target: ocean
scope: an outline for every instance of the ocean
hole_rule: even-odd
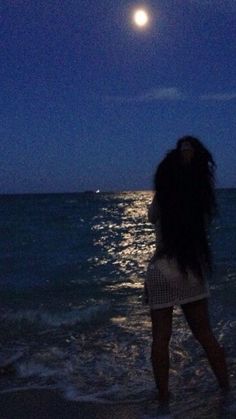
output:
[[[0,322],[0,360],[9,357],[15,357],[15,373],[2,376],[0,382],[0,394],[26,388],[59,388],[66,399],[99,403],[136,402],[148,401],[155,387],[150,362],[151,328],[148,308],[142,305],[142,290],[146,267],[154,251],[155,241],[153,226],[147,221],[147,207],[151,200],[152,192],[143,192],[12,195],[0,195]],[[212,224],[209,234],[214,260],[214,271],[210,280],[210,315],[215,334],[226,350],[233,392],[236,388],[236,189],[217,189],[218,213]],[[186,399],[189,412],[214,404],[218,400],[217,385],[202,350],[194,340],[185,322],[180,308],[176,307],[174,312],[173,333],[170,348],[171,359],[170,390],[173,394],[172,407],[179,417],[186,409]]]

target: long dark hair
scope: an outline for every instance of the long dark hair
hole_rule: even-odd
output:
[[[214,180],[215,163],[210,153],[197,138],[190,136],[186,136],[179,139],[175,149],[170,151],[157,168],[154,179],[155,189],[160,210],[160,221],[163,247],[160,249],[160,253],[167,256],[176,258],[177,262],[182,273],[187,273],[188,269],[203,280],[204,272],[212,270],[212,259],[207,237],[207,226],[215,213],[216,209],[216,202],[214,188],[215,178]],[[193,148],[193,156],[191,160],[188,164],[183,164],[183,157],[181,154],[181,146],[187,142]]]

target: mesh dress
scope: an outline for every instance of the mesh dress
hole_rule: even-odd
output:
[[[191,271],[187,272],[187,275],[183,275],[180,271],[175,260],[165,257],[157,257],[155,253],[148,265],[144,286],[143,301],[144,304],[148,304],[151,309],[157,309],[169,307],[176,305],[180,305],[209,297],[209,288],[206,280],[203,284]],[[158,217],[158,207],[155,197],[149,209],[148,215],[149,221],[155,224],[156,240],[156,244],[157,250],[161,245],[161,236],[160,221]]]

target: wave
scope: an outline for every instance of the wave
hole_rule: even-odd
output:
[[[34,361],[30,362],[24,362],[17,365],[17,371],[20,377],[26,378],[27,377],[33,377],[35,376],[41,378],[45,378],[54,377],[59,374],[57,369],[49,368],[39,363],[33,362]]]
[[[22,310],[11,312],[4,313],[1,317],[5,322],[12,323],[22,323],[35,324],[39,326],[59,327],[64,326],[72,326],[78,324],[87,324],[95,321],[96,322],[103,320],[108,313],[110,309],[110,303],[102,303],[100,304],[92,305],[92,306],[79,309],[73,309],[69,311],[65,311],[61,313],[53,313],[48,311],[36,310]]]

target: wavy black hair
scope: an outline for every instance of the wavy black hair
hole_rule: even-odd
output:
[[[161,254],[176,259],[182,273],[187,273],[187,269],[191,271],[200,278],[203,279],[206,271],[212,271],[212,259],[207,236],[207,226],[216,212],[215,183],[215,179],[214,174],[216,166],[211,154],[204,146],[199,139],[191,136],[185,136],[178,140],[175,149],[168,152],[166,156],[157,168],[154,179],[154,184],[160,211],[160,221],[163,247],[159,250]],[[184,163],[181,148],[182,144],[186,142],[191,145],[193,152],[193,157],[189,163]]]

